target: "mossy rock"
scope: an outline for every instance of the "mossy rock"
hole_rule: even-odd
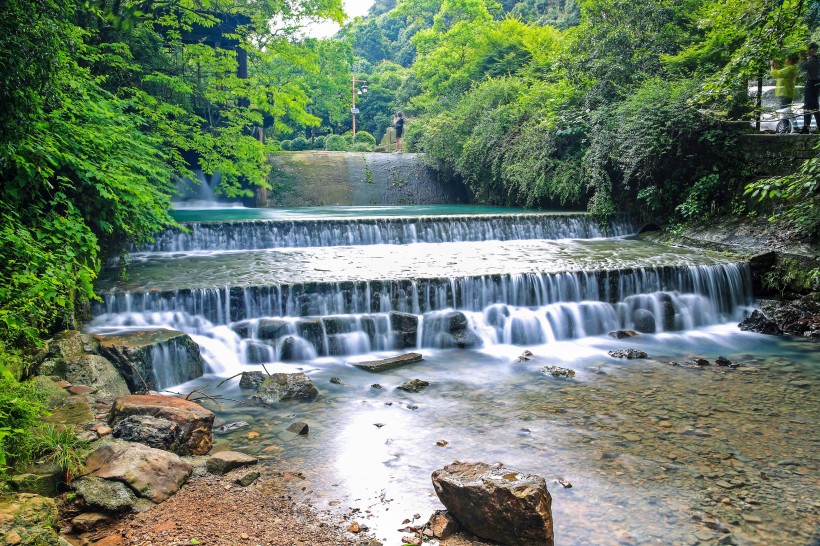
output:
[[[4,540],[3,544],[11,544],[19,546],[59,546],[61,543],[57,533],[58,525],[57,520],[58,512],[54,500],[38,495],[26,493],[22,493],[0,500],[0,536]]]

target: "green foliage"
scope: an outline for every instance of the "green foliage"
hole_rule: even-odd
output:
[[[292,140],[290,148],[294,151],[302,151],[310,149],[310,144],[305,137],[299,136]]]
[[[89,453],[89,442],[79,439],[74,429],[67,426],[44,423],[34,432],[34,438],[37,453],[46,461],[56,465],[63,471],[66,483],[70,483],[76,477],[83,473],[86,458]]]
[[[764,286],[767,290],[777,292],[782,299],[788,291],[802,292],[815,291],[820,289],[820,268],[809,269],[804,267],[794,258],[779,259],[779,261],[763,275],[762,280]]]
[[[327,138],[323,135],[318,136],[313,138],[313,142],[311,148],[314,149],[324,149],[325,147],[325,138]]]
[[[331,151],[346,151],[348,148],[348,143],[344,136],[340,135],[327,135],[325,139],[324,145],[326,150]]]
[[[24,464],[29,461],[36,450],[36,444],[32,431],[39,423],[39,419],[45,411],[43,396],[31,385],[26,383],[20,383],[9,370],[4,363],[17,363],[15,367],[19,366],[19,356],[13,352],[8,351],[0,345],[0,477],[4,474],[10,466],[17,464]]]
[[[282,151],[291,151],[293,150],[292,145],[292,140],[283,140],[278,143]]]
[[[361,143],[374,146],[376,145],[376,140],[373,135],[366,131],[357,131],[354,141],[356,143]]]

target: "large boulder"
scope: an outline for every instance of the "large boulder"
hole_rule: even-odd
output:
[[[158,395],[129,395],[118,399],[114,402],[109,417],[109,424],[116,430],[124,431],[124,426],[119,426],[120,422],[132,416],[148,416],[171,422],[177,428],[169,427],[160,421],[142,424],[148,425],[143,432],[138,431],[139,421],[131,420],[128,429],[133,431],[135,439],[141,435],[154,439],[160,443],[171,442],[163,448],[181,455],[204,455],[210,450],[212,442],[212,429],[214,418],[213,412],[191,401]]]
[[[61,544],[57,532],[57,519],[58,513],[54,500],[29,493],[22,493],[0,500],[0,538],[3,544],[11,546],[57,546]]]
[[[775,321],[771,319],[762,312],[758,310],[754,310],[751,315],[745,318],[738,326],[740,330],[769,335],[782,335],[783,332]]]
[[[142,444],[114,440],[102,444],[87,457],[86,466],[87,477],[100,478],[124,483],[137,495],[157,503],[162,502],[177,492],[192,472],[192,465],[173,453],[149,447]]]
[[[150,390],[160,390],[195,379],[203,375],[203,363],[198,345],[186,334],[175,330],[156,329],[115,335],[96,336],[100,341],[100,351],[118,370],[125,379],[131,392],[144,392]]]
[[[543,478],[506,469],[501,465],[491,465],[484,463],[463,463],[458,461],[433,472],[432,479],[436,493],[443,504],[462,526],[475,535],[501,543],[519,546],[554,546],[554,539],[551,506],[551,498]]]
[[[223,451],[214,454],[206,463],[207,471],[213,474],[223,475],[234,469],[257,464],[258,459],[244,453],[233,451]]]
[[[432,340],[424,339],[426,343],[430,342],[434,346],[440,348],[471,348],[480,346],[482,342],[470,327],[468,317],[460,311],[447,311],[427,314],[424,318],[425,339],[428,335],[434,336]]]
[[[657,329],[656,320],[653,313],[644,309],[636,309],[633,313],[632,318],[635,330],[642,333],[655,333]]]
[[[390,327],[394,335],[394,339],[395,347],[399,349],[413,347],[417,347],[417,341],[419,317],[412,314],[392,311],[389,313]]]
[[[96,396],[103,398],[116,398],[130,394],[129,388],[125,380],[114,366],[105,358],[98,355],[86,354],[81,356],[69,357],[65,361],[63,377],[68,381],[75,384],[85,385],[96,389]]]
[[[154,448],[177,452],[183,443],[180,437],[181,428],[175,423],[167,419],[145,415],[131,415],[120,420],[113,426],[112,433],[114,437],[122,440],[141,443]]]
[[[92,336],[73,330],[67,330],[57,334],[47,343],[47,351],[44,360],[39,364],[37,372],[42,375],[63,375],[65,371],[65,363],[66,359],[79,357],[88,354],[97,354],[100,348],[98,340]]]
[[[282,401],[295,400],[311,400],[315,398],[319,395],[319,391],[305,373],[300,372],[291,374],[283,373],[274,373],[262,382],[252,399],[264,405],[271,405],[276,404]]]
[[[73,481],[72,486],[89,506],[109,512],[125,512],[134,510],[137,503],[137,498],[133,491],[124,483],[93,477],[84,477]]]

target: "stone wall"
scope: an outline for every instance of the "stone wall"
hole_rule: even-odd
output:
[[[460,183],[450,180],[423,164],[419,154],[399,154],[352,152],[306,151],[276,153],[271,159],[274,170],[272,175],[274,190],[269,193],[269,206],[278,207],[342,205],[362,206],[467,203],[469,198],[467,191]]]
[[[820,141],[816,135],[784,134],[780,135],[762,134],[749,134],[740,136],[739,145],[749,164],[750,172],[753,178],[782,175],[788,174],[796,171],[805,159],[817,156],[820,152],[815,148]]]

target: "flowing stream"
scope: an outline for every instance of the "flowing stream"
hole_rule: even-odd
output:
[[[455,460],[497,462],[545,477],[552,495],[557,544],[810,544],[818,533],[817,422],[819,357],[812,343],[739,332],[736,325],[754,306],[748,266],[732,257],[653,244],[630,237],[638,227],[625,216],[602,226],[581,213],[542,213],[481,207],[416,207],[179,211],[177,218],[188,230],[161,233],[154,244],[133,252],[125,277],[113,268],[101,277],[88,331],[108,333],[162,327],[188,332],[199,345],[206,364],[206,375],[170,390],[183,391],[216,383],[241,371],[307,372],[322,394],[313,402],[266,408],[228,401],[218,414],[216,425],[247,420],[249,427],[217,437],[217,447],[251,452],[277,468],[302,472],[304,495],[316,506],[332,510],[359,509],[353,516],[389,545],[400,544],[402,520],[440,508],[430,482],[430,472]],[[412,352],[422,353],[422,362],[376,375],[357,368],[350,363]],[[693,356],[714,360],[723,355],[740,367],[687,367]],[[232,379],[217,392],[239,402],[252,395]],[[621,360],[607,352],[628,347],[648,352],[648,360]],[[412,395],[395,388],[413,377],[431,382],[426,390]],[[541,371],[548,364],[575,370],[574,379],[557,379]],[[294,436],[284,429],[298,419],[310,425],[308,437]],[[616,340],[606,334],[623,328],[652,332]],[[572,489],[559,486],[558,478],[572,483]]]

